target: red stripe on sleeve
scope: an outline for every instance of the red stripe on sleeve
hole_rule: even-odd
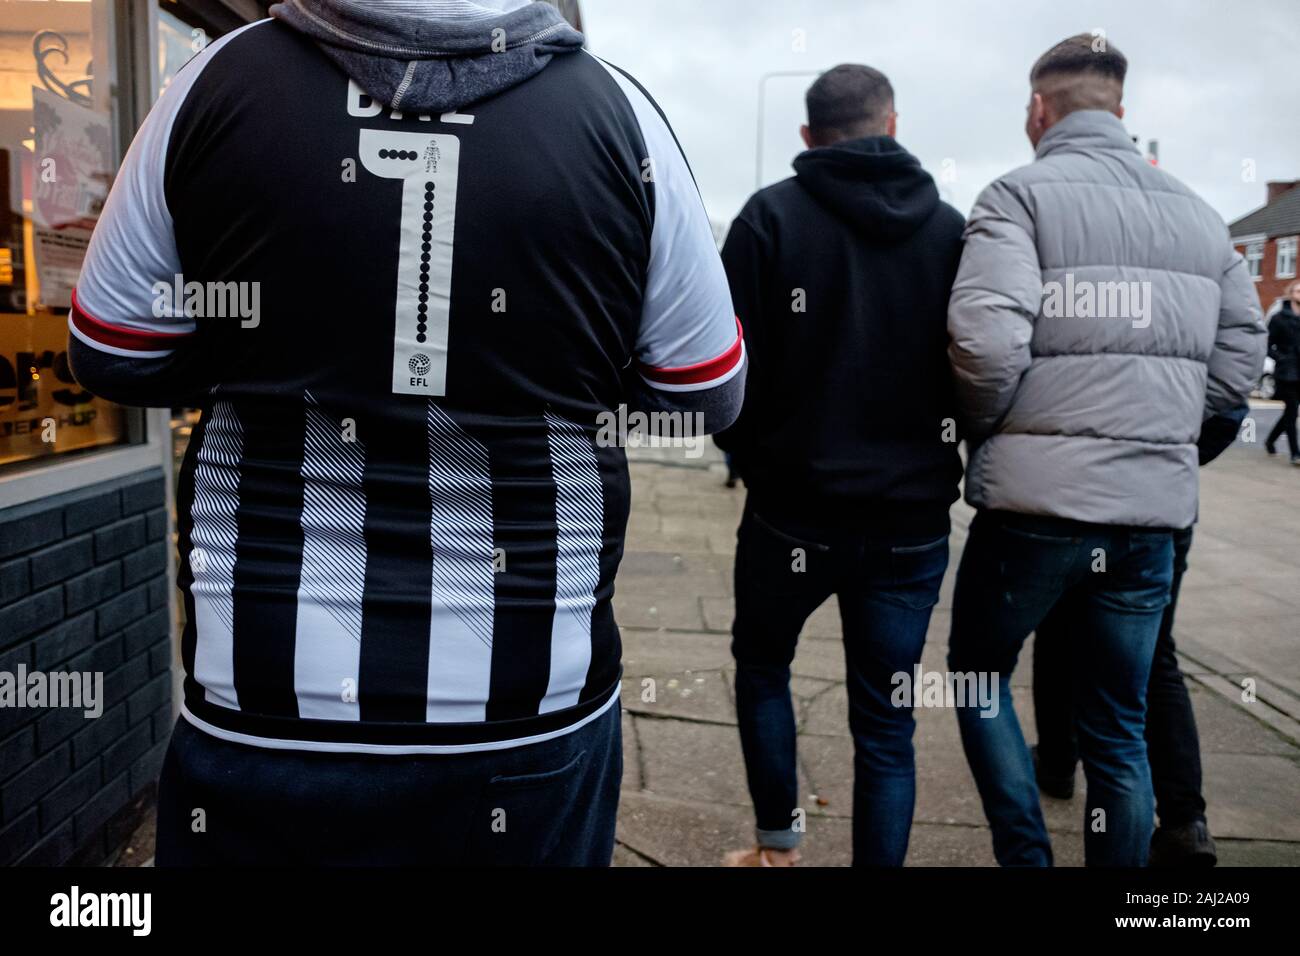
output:
[[[79,332],[97,343],[129,351],[159,351],[173,349],[182,340],[191,336],[193,332],[181,332],[177,333],[146,331],[111,325],[93,317],[82,309],[74,289],[72,295],[71,321]]]
[[[723,376],[734,369],[740,363],[743,353],[743,329],[737,316],[736,321],[737,335],[733,344],[722,354],[712,359],[691,365],[672,368],[657,367],[638,363],[638,369],[641,375],[651,382],[668,385],[686,385],[706,383]]]

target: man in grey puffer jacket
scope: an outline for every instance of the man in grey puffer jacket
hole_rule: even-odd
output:
[[[1077,597],[1081,608],[1072,633],[1078,733],[1088,784],[1085,848],[1090,865],[1143,865],[1154,815],[1143,729],[1147,676],[1172,573],[1171,530],[1189,527],[1198,513],[1197,439],[1203,420],[1241,404],[1261,370],[1266,338],[1253,286],[1219,216],[1187,187],[1143,159],[1121,122],[1126,59],[1100,35],[1084,34],[1061,42],[1035,63],[1026,129],[1037,160],[994,181],[978,199],[966,230],[966,246],[949,307],[950,350],[969,448],[966,499],[978,509],[959,571],[950,644],[951,670],[999,675],[1000,699],[992,706],[958,709],[963,742],[993,830],[995,855],[1002,864],[1050,865],[1051,851],[1038,802],[1032,763],[1011,703],[1009,677],[1025,639],[1061,597]]]

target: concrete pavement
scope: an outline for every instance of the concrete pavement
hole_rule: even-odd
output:
[[[729,641],[734,539],[745,491],[724,489],[720,456],[711,446],[704,458],[691,461],[675,449],[630,449],[634,507],[615,601],[625,647],[624,716],[625,771],[616,865],[714,865],[726,850],[750,845],[753,825],[735,721]],[[1223,865],[1299,865],[1300,848],[1300,469],[1263,453],[1262,438],[1275,412],[1257,412],[1258,443],[1236,446],[1202,472],[1202,514],[1184,583],[1175,632],[1200,727],[1209,821]],[[808,620],[792,670],[800,732],[801,791],[810,818],[802,852],[807,865],[841,865],[850,862],[852,764],[838,614],[832,599]],[[954,713],[939,708],[917,711],[918,797],[908,865],[993,865],[990,836],[961,748]],[[1042,799],[1059,866],[1082,864],[1083,781],[1081,771],[1073,801]],[[972,511],[963,502],[955,506],[950,570],[930,627],[923,667],[944,670],[953,578]],[[1033,735],[1027,652],[1013,679],[1017,708],[1029,739]],[[1253,681],[1253,700],[1243,699],[1243,681]],[[653,702],[643,701],[645,687],[654,686]]]

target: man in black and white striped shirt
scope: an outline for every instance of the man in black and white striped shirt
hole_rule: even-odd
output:
[[[621,764],[618,700],[620,646],[610,602],[629,509],[624,452],[597,440],[597,423],[621,404],[703,414],[709,431],[730,424],[743,396],[744,347],[700,197],[666,120],[634,79],[581,50],[582,39],[549,5],[516,0],[378,3],[365,0],[292,0],[206,49],[177,76],[143,125],[117,179],[91,244],[70,317],[72,363],[82,383],[106,397],[137,404],[202,406],[178,487],[185,702],[160,785],[158,862],[609,862]],[[194,833],[193,811],[203,808],[207,829]]]

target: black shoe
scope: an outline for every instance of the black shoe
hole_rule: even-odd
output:
[[[1275,456],[1277,453],[1276,447],[1274,443],[1266,441],[1265,446],[1266,453],[1271,456]]]
[[[1300,465],[1300,455],[1292,455],[1290,460],[1292,465]]]
[[[1066,800],[1072,799],[1074,792],[1075,780],[1073,772],[1066,774],[1054,774],[1044,773],[1040,762],[1038,746],[1034,745],[1031,749],[1035,774],[1038,786],[1041,792],[1046,795],[1057,799]]]
[[[1205,821],[1200,820],[1174,827],[1160,827],[1154,832],[1150,846],[1149,867],[1214,867],[1217,862],[1215,843],[1210,835]]]

